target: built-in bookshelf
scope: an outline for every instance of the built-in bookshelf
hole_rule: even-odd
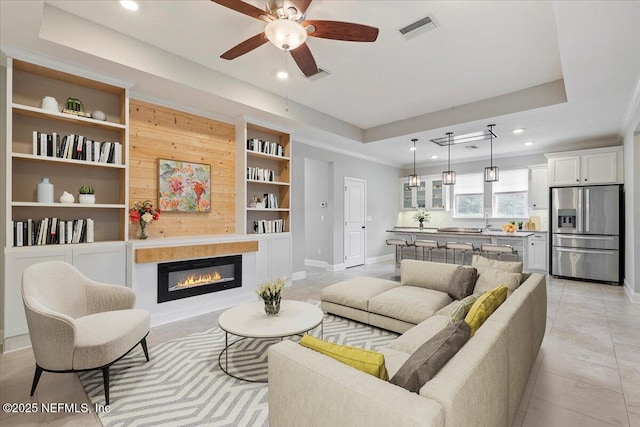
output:
[[[6,202],[6,246],[40,246],[50,244],[61,244],[120,241],[126,240],[127,222],[126,218],[127,182],[128,100],[127,89],[19,60],[8,58],[6,88],[7,119],[5,162],[6,166],[4,196]],[[104,113],[106,121],[61,112],[68,97],[80,99],[87,113],[98,110]],[[45,176],[54,186],[53,202],[41,203],[37,201],[37,185]],[[85,185],[95,189],[96,204],[78,204],[78,188]],[[41,108],[44,97],[53,97],[59,105],[58,110]],[[60,203],[59,198],[64,191],[74,195],[76,203]],[[47,226],[46,238],[41,231],[36,237],[35,230]],[[66,236],[71,223],[72,236]],[[18,231],[21,238],[18,245]]]
[[[237,209],[239,213],[238,232],[245,234],[255,233],[260,234],[281,233],[290,231],[290,177],[291,143],[290,134],[254,124],[241,121],[236,125],[238,157],[238,166],[243,168],[245,172],[244,178],[239,184],[237,193],[238,201]]]

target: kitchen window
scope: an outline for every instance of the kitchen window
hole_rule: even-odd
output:
[[[524,218],[528,217],[528,169],[520,169],[514,170],[500,171],[499,181],[493,183],[492,196],[493,217],[502,218]]]
[[[463,175],[458,175],[456,184],[453,186],[454,198],[454,218],[483,218],[484,192],[484,179],[482,174],[465,174]]]

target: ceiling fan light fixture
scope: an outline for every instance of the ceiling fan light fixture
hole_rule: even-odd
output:
[[[265,31],[265,35],[270,42],[280,49],[287,51],[294,50],[305,42],[307,38],[307,32],[301,24],[295,21],[287,19],[277,19],[266,24]]]
[[[276,73],[277,78],[281,80],[285,80],[288,79],[288,71],[286,70],[281,70]]]

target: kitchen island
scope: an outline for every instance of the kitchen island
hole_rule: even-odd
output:
[[[522,261],[527,259],[528,243],[528,238],[536,233],[529,231],[517,231],[513,233],[507,233],[500,230],[493,230],[467,229],[475,231],[440,231],[443,229],[425,227],[421,230],[417,227],[396,227],[388,231],[390,237],[404,239],[410,242],[417,240],[431,240],[436,241],[443,245],[448,242],[465,243],[472,243],[478,251],[482,244],[507,245],[512,246],[517,253],[513,255],[504,255],[502,259],[506,261],[515,260]],[[410,246],[403,249],[402,258],[422,259],[422,249]],[[445,249],[433,250],[433,261],[444,262]],[[448,250],[447,262],[452,262],[453,258],[452,251]],[[471,255],[467,255],[464,263],[469,264]],[[460,256],[456,255],[456,262],[460,263]],[[429,260],[428,250],[424,259]]]

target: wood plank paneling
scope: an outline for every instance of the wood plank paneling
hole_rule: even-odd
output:
[[[154,206],[158,207],[158,159],[168,159],[207,164],[211,165],[211,212],[182,213],[178,212],[163,212],[159,220],[146,229],[150,237],[175,237],[195,235],[226,234],[235,233],[235,127],[229,124],[137,100],[130,99],[129,205],[137,201],[151,200]],[[137,230],[137,225],[130,225],[129,230],[129,237],[134,240]],[[156,249],[162,252],[168,248]],[[136,263],[139,254],[136,250]]]
[[[258,241],[246,241],[242,242],[229,242],[213,244],[197,245],[166,247],[136,249],[135,254],[135,263],[141,263],[158,262],[210,257],[258,251]]]

